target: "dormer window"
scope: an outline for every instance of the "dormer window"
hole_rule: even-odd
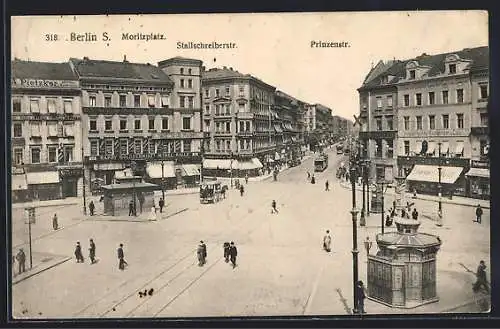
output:
[[[416,74],[415,70],[410,70],[409,72],[410,76],[409,78],[410,80],[414,80],[416,76]]]
[[[456,74],[456,64],[449,64],[449,73],[452,74]]]

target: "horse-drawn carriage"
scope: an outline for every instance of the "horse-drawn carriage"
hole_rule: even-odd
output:
[[[225,198],[225,194],[227,190],[227,185],[221,185],[221,182],[217,181],[208,181],[200,183],[200,203],[214,203],[219,201]]]

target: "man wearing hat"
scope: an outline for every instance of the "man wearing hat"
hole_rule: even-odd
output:
[[[233,267],[233,270],[236,266],[237,249],[233,241],[231,241],[230,246],[229,254],[230,256],[230,260]]]
[[[200,243],[197,249],[198,266],[203,266],[205,263],[206,254],[207,254],[206,250],[206,246],[203,241],[200,241]]]
[[[26,271],[25,266],[26,256],[22,248],[20,248],[15,258],[17,260],[19,268],[19,274],[20,274]]]
[[[486,267],[485,263],[482,259],[479,264],[476,275],[477,279],[473,286],[473,288],[474,292],[478,292],[481,287],[483,287],[489,293],[489,289],[486,276],[486,270],[485,272]]]
[[[75,254],[76,259],[77,263],[83,263],[84,261],[83,254],[82,254],[80,242],[77,242],[77,243],[74,254]]]

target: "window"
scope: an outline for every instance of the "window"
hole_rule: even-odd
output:
[[[415,80],[416,74],[415,70],[411,70],[409,71],[410,75],[409,79],[413,80],[414,78]]]
[[[192,73],[192,69],[190,69],[192,68],[188,69],[188,75],[191,75]]]
[[[404,141],[404,153],[405,155],[409,155],[410,153],[410,142],[408,141]]]
[[[183,130],[190,130],[191,128],[191,118],[189,117],[183,117]]]
[[[431,105],[435,104],[435,93],[433,92],[429,92],[428,95],[428,104]]]
[[[106,95],[104,99],[105,107],[109,108],[110,106],[111,108],[111,98],[112,100],[111,96],[107,95]]]
[[[90,141],[90,155],[93,156],[97,156],[98,154],[98,142],[97,140],[94,140]]]
[[[242,132],[244,131],[245,122],[241,121],[239,123],[239,131]]]
[[[91,107],[95,107],[96,105],[96,96],[89,96],[89,106]]]
[[[227,132],[231,132],[230,122],[226,122],[225,125],[225,131]]]
[[[192,79],[188,79],[188,88],[193,88],[193,84]]]
[[[429,115],[429,129],[434,130],[435,128],[435,115]]]
[[[121,120],[120,121],[120,130],[127,130],[127,120],[123,119]]]
[[[134,107],[139,107],[141,106],[140,101],[140,95],[134,95]]]
[[[136,119],[134,122],[134,129],[136,130],[140,130],[141,128],[141,121],[140,119]]]
[[[448,104],[448,91],[446,90],[444,91],[442,91],[442,100],[443,104]]]
[[[40,153],[41,153],[40,148],[36,147],[31,149],[31,163],[36,164],[41,162]]]
[[[121,139],[120,140],[120,155],[127,155],[128,153],[128,139],[124,138],[123,138]]]
[[[106,120],[105,123],[105,131],[111,131],[113,130],[112,125],[112,120]]]
[[[480,86],[479,84],[480,92],[480,99],[487,99],[488,97],[488,85],[486,84],[481,84]]]
[[[134,142],[134,153],[137,154],[141,154],[142,152],[142,143],[141,139],[135,139]]]
[[[389,117],[385,120],[387,120],[387,129],[389,130],[393,130],[393,118],[391,117]]]
[[[447,114],[443,115],[442,114],[443,128],[444,129],[449,129],[449,115]]]
[[[421,106],[422,104],[422,94],[420,93],[418,93],[414,96],[416,96],[415,101],[416,99],[416,104],[417,106]]]
[[[409,99],[410,99],[408,94],[404,95],[404,106],[407,107],[409,106]]]
[[[22,124],[20,123],[14,123],[13,126],[13,137],[22,137]]]
[[[417,130],[422,130],[422,116],[417,116],[416,119],[417,126]]]
[[[231,141],[230,140],[226,140],[226,150],[231,150]]]
[[[481,156],[485,156],[488,155],[489,151],[489,144],[487,140],[480,140],[480,154]]]
[[[90,131],[97,131],[97,121],[95,120],[91,120],[90,119],[89,124]]]
[[[73,137],[74,135],[73,128],[73,124],[65,124],[64,127],[64,136],[67,137]]]
[[[13,107],[12,111],[15,112],[21,112],[21,99],[17,98],[14,98],[13,101]]]
[[[180,107],[183,108],[185,107],[185,96],[180,96]]]
[[[163,118],[162,121],[162,128],[163,130],[167,130],[169,129],[168,126],[168,118]]]
[[[388,158],[392,158],[394,156],[393,141],[394,140],[387,140],[387,154],[386,154]]]
[[[464,90],[462,89],[458,89],[456,90],[457,96],[457,103],[463,103],[464,101]]]
[[[47,147],[48,151],[48,161],[49,163],[53,163],[57,162],[57,147],[55,146],[49,146]]]
[[[161,97],[162,107],[167,108],[169,107],[169,98],[164,96]]]
[[[14,157],[13,155],[14,163],[15,165],[19,165],[23,164],[24,160],[23,159],[23,149],[21,148],[15,148],[14,151]]]
[[[462,129],[464,128],[464,114],[459,113],[458,115],[457,113],[457,128]]]
[[[185,87],[184,79],[180,79],[180,87],[183,88]]]
[[[230,108],[229,104],[225,104],[224,106],[225,112],[226,115],[230,115]]]
[[[244,140],[240,140],[240,149],[244,149]]]
[[[72,100],[65,100],[63,101],[64,107],[64,113],[73,113],[73,111]]]
[[[218,140],[216,142],[216,150],[219,151],[221,150],[221,142],[222,141]]]
[[[250,140],[246,140],[246,149],[250,149],[251,145],[250,147]]]
[[[388,107],[392,107],[393,105],[393,100],[392,96],[387,96],[387,105]]]
[[[209,89],[207,89],[209,88],[205,89],[205,97],[209,97]]]
[[[250,131],[250,123],[248,120],[246,123],[246,130],[247,132]]]
[[[456,72],[456,64],[449,64],[449,70],[450,74],[455,74]]]
[[[187,139],[185,140],[183,140],[183,152],[191,152],[191,140]]]
[[[410,117],[406,116],[404,118],[404,130],[409,130],[409,118]]]
[[[109,138],[105,140],[105,153],[109,155],[113,155],[114,147],[114,140]]]
[[[73,146],[65,146],[64,149],[64,162],[72,162],[73,160]]]
[[[488,114],[486,113],[480,113],[480,122],[481,126],[488,126],[489,122],[488,121]]]
[[[377,104],[377,108],[379,109],[382,108],[382,99],[381,97],[377,97],[376,100]]]
[[[210,132],[210,120],[205,120],[204,123],[204,131],[206,132]]]
[[[245,86],[241,85],[239,87],[239,94],[242,95],[244,94],[244,87]]]
[[[40,113],[39,106],[39,100],[37,99],[31,99],[30,102],[30,109],[31,113]]]
[[[155,128],[155,120],[153,119],[149,119],[148,122],[148,129],[150,130],[154,130]]]
[[[215,89],[216,95],[216,97],[219,97],[220,95],[220,91],[217,87],[217,89]]]
[[[210,105],[205,105],[205,114],[208,115],[210,114]]]
[[[52,98],[48,98],[47,101],[48,113],[56,113],[56,99]]]
[[[120,107],[126,107],[126,95],[119,95],[119,101]]]
[[[194,97],[192,96],[188,96],[188,108],[193,108],[194,106]]]
[[[380,130],[378,131],[382,130],[382,120],[379,118],[376,119],[376,124],[377,130]]]
[[[181,75],[184,74],[184,68],[180,68],[180,73]]]
[[[228,86],[225,87],[225,92],[228,97],[230,94],[230,87]]]
[[[154,108],[156,104],[155,100],[155,96],[153,95],[148,95],[148,105],[150,108]]]

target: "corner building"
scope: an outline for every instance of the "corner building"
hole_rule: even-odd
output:
[[[83,189],[81,147],[81,110],[80,100],[81,92],[78,79],[68,63],[55,63],[24,61],[16,59],[11,62],[11,103],[12,126],[11,135],[12,163],[12,202],[21,202],[35,200],[47,200],[81,196]]]

